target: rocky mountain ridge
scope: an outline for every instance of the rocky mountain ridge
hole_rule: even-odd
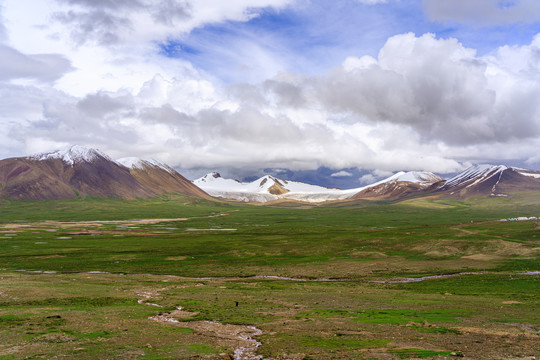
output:
[[[88,196],[106,198],[132,199],[152,197],[166,193],[178,193],[207,198],[211,197],[171,168],[165,168],[148,161],[138,161],[139,167],[128,167],[119,162],[115,161],[100,151],[95,149],[75,145],[55,151],[23,157],[0,160],[0,196],[15,200],[36,200],[69,199]]]
[[[440,197],[459,198],[494,196],[509,196],[520,191],[540,191],[540,172],[501,165],[474,165],[457,175],[446,180],[432,173],[420,171],[400,172],[378,182],[358,188],[342,190],[281,179],[270,175],[266,175],[252,182],[242,182],[231,179],[225,179],[218,173],[210,173],[191,182],[171,167],[154,159],[125,158],[114,160],[99,150],[75,145],[60,150],[23,157],[0,160],[0,196],[14,200],[35,200],[68,199],[87,196],[125,199],[146,198],[168,193],[180,193],[203,198],[215,197],[229,200],[261,203],[282,200],[289,200],[314,203],[357,200],[398,200],[413,196],[435,195]]]
[[[211,173],[193,181],[195,184],[213,196],[225,199],[248,202],[266,202],[284,199],[312,202],[351,200],[396,200],[413,196],[434,195],[443,197],[458,198],[493,196],[507,196],[520,191],[540,191],[540,171],[509,167],[502,165],[473,165],[450,179],[446,180],[430,172],[413,171],[409,172],[399,172],[385,179],[363,187],[345,190],[328,188],[280,179],[267,175],[247,184],[231,179],[224,179],[217,173]]]
[[[392,187],[403,187],[407,184],[417,190],[429,188],[445,180],[432,173],[428,172],[416,172],[399,172],[381,181],[363,187],[345,190],[329,188],[292,181],[283,180],[269,175],[264,176],[252,182],[244,183],[235,180],[222,178],[218,173],[210,173],[192,182],[213,196],[232,200],[248,202],[266,202],[284,199],[311,202],[337,201],[358,198],[364,194],[363,198],[394,198]]]

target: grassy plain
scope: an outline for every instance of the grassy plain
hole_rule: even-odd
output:
[[[251,333],[253,325],[263,332],[253,337],[262,344],[253,351],[267,359],[401,359],[410,358],[531,359],[540,356],[540,276],[522,273],[540,270],[540,221],[500,222],[503,217],[540,216],[540,194],[528,193],[508,198],[475,199],[465,202],[443,199],[415,199],[400,203],[344,204],[322,207],[298,208],[289,203],[274,207],[197,200],[177,195],[148,200],[124,201],[97,199],[38,202],[1,202],[0,212],[0,359],[52,358],[103,359],[221,359],[247,344],[238,335]],[[397,278],[455,274],[464,272],[476,273],[414,282],[391,282]]]

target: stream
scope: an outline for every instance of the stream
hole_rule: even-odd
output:
[[[540,275],[540,271],[530,271],[526,272],[466,272],[451,274],[426,276],[422,277],[410,278],[397,278],[386,280],[373,280],[368,282],[377,283],[390,283],[388,284],[397,283],[409,283],[420,282],[430,280],[443,279],[453,277],[472,275]]]
[[[357,282],[380,283],[409,283],[448,278],[453,277],[472,275],[530,275],[528,276],[540,275],[540,271],[510,272],[491,272],[487,271],[473,272],[465,272],[449,274],[422,276],[424,277],[412,277],[396,278],[381,280],[358,280],[343,278],[326,278],[312,279],[287,277],[270,275],[257,275],[242,277],[191,277],[175,275],[151,274],[140,274],[114,273],[102,271],[91,271],[87,272],[81,272],[78,274],[107,274],[127,276],[161,276],[172,277],[185,280],[198,281],[212,280],[233,281],[257,279],[268,280],[277,280],[299,282]],[[0,271],[4,271],[8,272],[12,271],[39,274],[60,274],[56,271],[50,270],[37,270],[13,269],[0,268]]]
[[[262,356],[256,354],[258,347],[263,344],[253,338],[262,334],[262,330],[252,326],[224,324],[212,321],[196,321],[184,322],[177,319],[188,318],[197,314],[183,310],[182,306],[176,309],[170,312],[164,313],[149,317],[149,319],[157,322],[173,324],[177,326],[189,328],[200,334],[224,340],[232,341],[234,344],[234,351],[233,360],[263,360]],[[148,301],[158,297],[161,289],[154,292],[141,292],[137,294],[141,297],[137,303],[153,306],[160,307],[162,306]]]

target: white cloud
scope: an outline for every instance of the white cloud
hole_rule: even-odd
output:
[[[350,177],[354,175],[349,172],[343,170],[332,174],[330,175],[333,177]]]
[[[365,121],[393,123],[413,128],[426,141],[438,140],[448,144],[460,145],[487,142],[504,142],[512,139],[534,137],[539,134],[538,116],[540,112],[540,103],[531,100],[540,96],[540,88],[537,80],[539,72],[538,66],[531,68],[526,72],[509,72],[504,64],[502,53],[507,52],[519,58],[536,57],[536,40],[529,47],[500,49],[498,56],[478,57],[473,49],[464,48],[456,39],[437,39],[430,33],[416,38],[412,33],[391,37],[380,51],[377,63],[369,66],[351,67],[351,59],[347,60],[344,66],[336,68],[326,77],[315,78],[305,85],[326,108],[336,112],[351,114]]]
[[[536,0],[511,0],[507,1],[499,0],[454,0],[450,1],[440,0],[423,0],[423,6],[430,19],[437,21],[458,21],[470,23],[476,25],[495,25],[519,23],[534,23],[540,21],[540,3]]]
[[[2,60],[0,63],[0,81],[16,79],[33,79],[43,81],[53,81],[58,79],[68,72],[73,70],[69,61],[64,56],[56,54],[44,54],[26,55],[10,47],[0,44],[0,57]]]
[[[164,57],[156,52],[156,42],[165,41],[168,36],[180,36],[202,24],[231,20],[243,21],[254,16],[265,6],[284,7],[292,2],[284,0],[230,1],[205,0],[180,2],[162,1],[66,0],[35,2],[35,11],[28,14],[29,0],[6,0],[4,7],[5,44],[0,45],[0,53],[14,60],[0,64],[0,124],[5,130],[0,137],[0,152],[17,155],[47,150],[70,143],[96,146],[116,157],[131,156],[154,157],[178,167],[207,167],[314,169],[323,166],[338,169],[357,167],[373,171],[362,181],[369,182],[398,170],[456,171],[473,156],[536,159],[540,123],[540,61],[540,34],[527,46],[504,46],[487,56],[480,56],[454,39],[440,39],[433,35],[402,34],[389,38],[377,56],[349,56],[338,66],[321,75],[283,73],[273,76],[283,66],[263,51],[264,47],[249,48],[235,55],[248,59],[249,51],[259,51],[255,68],[266,68],[248,79],[264,78],[260,82],[223,84],[186,61]],[[55,23],[49,22],[51,13],[57,14]],[[344,171],[331,176],[352,176]]]
[[[377,169],[372,172],[377,178],[384,178],[389,177],[394,174],[392,173],[394,172],[385,170],[378,169]]]
[[[387,3],[389,1],[387,0],[356,0],[359,2],[367,5],[371,5]]]
[[[72,0],[58,0],[62,4],[54,14],[54,19],[72,30],[69,35],[76,44],[93,43],[107,46],[132,42],[132,39],[161,41],[171,37],[179,37],[204,24],[228,21],[246,21],[258,16],[260,10],[266,7],[282,8],[292,3],[292,0],[237,0],[224,2],[217,0],[187,0],[183,1],[163,0],[111,1]]]
[[[115,91],[123,88],[137,91],[142,84],[158,74],[168,78],[204,78],[189,62],[176,59],[169,59],[159,53],[159,46],[172,40],[185,38],[190,31],[207,24],[229,21],[245,21],[257,16],[267,7],[282,9],[295,0],[236,0],[232,1],[200,0],[173,1],[169,0],[107,1],[71,0],[5,0],[4,7],[5,25],[10,41],[9,46],[22,54],[63,54],[76,70],[60,80],[58,88],[78,96],[102,90]],[[244,49],[251,58],[258,60],[250,65],[268,69],[265,75],[274,75],[281,66],[277,58],[269,57],[265,51],[253,46],[249,47],[239,45],[236,49]]]
[[[1,43],[7,40],[8,36],[7,35],[7,30],[4,24],[5,21],[3,15],[3,7],[0,3],[0,43]]]
[[[531,157],[536,132],[538,104],[532,100],[538,93],[537,83],[530,77],[538,73],[530,61],[536,54],[537,39],[526,47],[503,48],[489,57],[477,57],[474,50],[465,48],[455,40],[440,40],[429,34],[421,37],[405,34],[390,38],[377,59],[359,62],[370,66],[337,67],[324,76],[310,77],[285,74],[257,85],[235,85],[231,87],[219,87],[192,71],[184,72],[183,77],[153,76],[137,89],[122,89],[91,92],[84,96],[71,96],[62,92],[34,92],[27,102],[36,104],[27,121],[9,126],[14,138],[34,150],[36,138],[42,146],[69,143],[94,144],[118,157],[130,155],[157,157],[179,167],[224,167],[314,169],[318,167],[377,169],[371,175],[379,179],[398,170],[426,170],[445,173],[462,169],[460,163],[479,151],[501,155],[502,144],[522,143],[519,150]],[[6,118],[17,118],[18,109],[14,106]],[[28,95],[19,87],[22,102]],[[516,61],[523,64],[518,70]]]
[[[375,183],[377,181],[377,177],[371,174],[368,174],[364,175],[359,178],[359,182],[362,184],[367,185]]]

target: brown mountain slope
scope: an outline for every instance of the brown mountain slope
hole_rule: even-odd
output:
[[[414,171],[409,172],[400,172],[384,180],[369,186],[365,188],[349,199],[354,200],[365,199],[372,200],[396,200],[413,196],[421,196],[432,192],[439,188],[444,184],[445,180],[430,172]]]
[[[140,184],[151,191],[156,195],[167,193],[180,193],[208,199],[212,197],[176,171],[169,167],[156,161],[137,160],[135,161],[126,161],[126,164],[131,174],[137,181]],[[122,163],[124,159],[120,159],[119,162]]]
[[[62,163],[57,161],[44,163],[40,163],[23,158],[12,158],[0,160],[0,195],[15,200],[31,200],[64,199],[73,198],[77,196],[73,188],[62,179],[63,167]]]
[[[175,171],[165,174],[165,170],[155,166],[151,166],[135,171],[111,159],[106,155],[97,150],[75,146],[58,151],[26,157],[0,160],[0,196],[16,200],[37,200],[66,199],[89,196],[96,197],[109,197],[123,199],[145,198],[172,192],[208,198],[209,196]]]
[[[477,165],[467,169],[453,178],[449,179],[439,191],[440,195],[444,197],[463,198],[493,196],[508,196],[521,191],[540,191],[540,172],[503,166]]]
[[[396,200],[414,196],[420,196],[429,194],[441,187],[445,180],[440,181],[432,184],[421,184],[410,182],[402,182],[404,181],[386,183],[365,189],[349,199],[353,200],[365,199],[374,200]]]

